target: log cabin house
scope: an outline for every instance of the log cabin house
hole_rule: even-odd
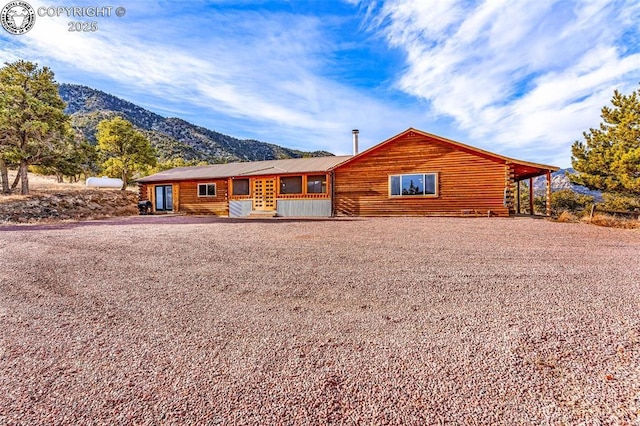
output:
[[[220,164],[197,167],[176,168],[139,179],[140,200],[152,201],[154,213],[169,212],[237,217],[275,216],[296,217],[426,215],[451,216],[507,216],[520,211],[519,200],[520,181],[528,179],[532,190],[533,177],[546,175],[547,214],[550,214],[551,172],[558,171],[557,167],[513,159],[418,130],[411,128],[362,152],[357,153],[357,133],[354,129],[354,156],[319,157]],[[529,211],[533,211],[532,197]]]
[[[138,180],[141,200],[148,200],[152,202],[154,212],[179,212],[195,214],[212,214],[221,216],[242,217],[250,215],[271,216],[332,216],[331,194],[332,182],[331,168],[350,158],[350,156],[335,156],[218,164],[196,167],[181,167],[158,173]]]

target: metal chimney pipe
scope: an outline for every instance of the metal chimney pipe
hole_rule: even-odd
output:
[[[353,131],[352,129],[353,141],[353,155],[357,155],[358,153],[358,139],[359,131],[358,129],[354,129]]]

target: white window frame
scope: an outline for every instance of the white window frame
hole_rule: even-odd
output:
[[[435,198],[439,196],[439,177],[437,172],[417,172],[413,173],[394,174],[388,176],[388,194],[389,198],[399,199],[412,198]],[[434,188],[435,194],[422,194],[406,195],[400,194],[396,195],[392,195],[392,178],[396,177],[400,177],[400,187],[402,191],[402,176],[411,176],[413,175],[423,175],[423,180],[427,181],[426,180],[426,176],[434,176]]]
[[[199,183],[197,186],[197,191],[198,197],[215,197],[217,193],[217,188],[216,183],[211,182],[213,183]],[[200,188],[201,186],[205,186],[207,189],[205,190],[206,194],[207,195],[201,195]],[[213,185],[214,193],[209,195],[208,190],[209,186]]]

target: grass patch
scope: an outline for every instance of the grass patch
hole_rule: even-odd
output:
[[[589,216],[584,216],[581,221],[599,226],[619,228],[630,229],[640,229],[640,220],[634,219],[625,218],[617,217],[612,215],[600,213],[595,213],[591,219]]]

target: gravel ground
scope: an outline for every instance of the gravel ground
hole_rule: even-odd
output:
[[[0,424],[588,424],[640,424],[640,231],[524,219],[399,218],[318,220],[240,220],[199,217],[156,217],[150,215],[62,225],[0,226]]]

